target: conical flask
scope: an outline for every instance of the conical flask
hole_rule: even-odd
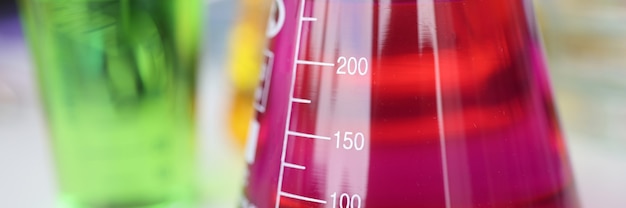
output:
[[[250,166],[241,207],[335,207],[348,208],[373,207],[431,207],[454,208],[481,207],[579,207],[566,149],[553,105],[540,39],[537,32],[531,2],[523,0],[275,0],[267,34],[269,39],[262,79],[257,91],[256,116],[251,123],[246,159]]]

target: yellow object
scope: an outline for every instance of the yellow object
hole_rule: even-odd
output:
[[[230,41],[230,52],[229,57],[230,73],[231,82],[235,90],[232,99],[233,99],[230,112],[230,130],[236,140],[237,145],[242,151],[244,146],[248,128],[248,124],[253,115],[254,111],[253,105],[254,99],[254,91],[259,82],[259,75],[263,58],[263,50],[266,44],[266,26],[269,15],[269,10],[272,0],[243,0],[239,12],[239,17],[233,29]]]
[[[248,21],[244,21],[235,26],[232,36],[230,47],[231,47],[230,74],[232,82],[237,91],[244,91],[253,92],[258,83],[261,65],[262,51],[264,44],[265,37],[263,28],[260,28],[252,22]]]

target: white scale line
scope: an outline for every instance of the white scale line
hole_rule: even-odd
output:
[[[317,21],[317,18],[311,17],[304,17],[303,16],[302,21]]]
[[[290,198],[297,199],[299,200],[312,202],[322,204],[326,204],[327,202],[323,200],[306,197],[293,194],[284,192],[281,191],[280,194],[282,196]]]
[[[332,140],[331,139],[330,137],[321,136],[310,134],[302,133],[298,132],[288,131],[288,135],[302,137],[314,139],[328,140]]]
[[[310,100],[298,98],[292,98],[292,102],[301,103],[307,104],[311,104],[313,102]]]
[[[293,60],[297,60],[299,56],[302,34],[303,19],[304,17],[305,0],[300,0],[300,7],[298,13],[298,23],[297,36],[295,44],[295,49],[294,56]],[[285,131],[283,139],[283,143],[281,157],[281,164],[284,164],[286,160],[287,146],[288,139],[289,133],[288,135],[291,119],[292,105],[288,105],[287,114],[285,125]],[[284,166],[281,166],[279,172],[275,205],[275,208],[280,208],[280,200],[282,193],[282,188],[284,176]],[[289,96],[293,96],[294,92],[296,75],[298,66],[297,61],[292,65],[292,70]]]
[[[262,113],[266,112],[265,111],[265,107],[257,103],[254,103],[254,108],[258,111]]]
[[[306,169],[306,167],[301,165],[298,165],[290,163],[285,162],[284,164],[283,162],[283,166],[286,167],[295,169],[304,170]]]
[[[324,66],[329,67],[333,67],[336,65],[332,63],[320,62],[311,61],[301,60],[297,60],[297,64],[307,65]]]

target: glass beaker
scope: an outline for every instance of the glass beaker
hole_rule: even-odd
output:
[[[154,0],[148,1],[124,0],[21,0],[22,18],[37,68],[38,79],[51,137],[59,183],[61,207],[154,207],[191,206],[196,198],[195,165],[195,117],[194,112],[196,68],[199,40],[201,2],[197,0]]]
[[[274,17],[270,22],[270,41],[263,81],[259,88],[265,93],[256,102],[261,107],[251,125],[246,158],[250,167],[242,207],[560,207],[577,207],[578,203],[566,150],[553,107],[541,45],[537,34],[530,2],[523,0],[388,0],[373,1],[355,0],[306,0],[290,1],[276,0]]]

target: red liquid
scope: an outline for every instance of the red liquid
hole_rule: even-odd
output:
[[[522,1],[483,0],[411,1],[392,1],[388,3],[365,3],[356,0],[307,1],[301,15],[305,17],[315,17],[317,21],[304,21],[299,31],[300,1],[286,1],[286,24],[269,45],[275,55],[274,66],[266,111],[257,115],[260,126],[255,162],[251,164],[246,193],[246,203],[261,207],[275,207],[278,192],[284,194],[277,199],[282,207],[578,207],[569,163],[552,103],[543,60],[533,20],[527,17],[528,7]],[[338,74],[342,57],[355,57],[357,66],[362,57],[367,61],[367,73]],[[300,60],[334,63],[333,67],[302,64],[297,66],[295,80],[291,80],[295,55]],[[284,140],[286,121],[289,131],[327,137],[331,140],[308,138],[291,134]],[[286,163],[304,166],[304,170],[280,165],[283,155]],[[290,102],[290,96],[311,101],[310,103]],[[321,201],[303,200],[292,195],[316,199]],[[302,34],[299,47],[297,43],[298,34]]]

